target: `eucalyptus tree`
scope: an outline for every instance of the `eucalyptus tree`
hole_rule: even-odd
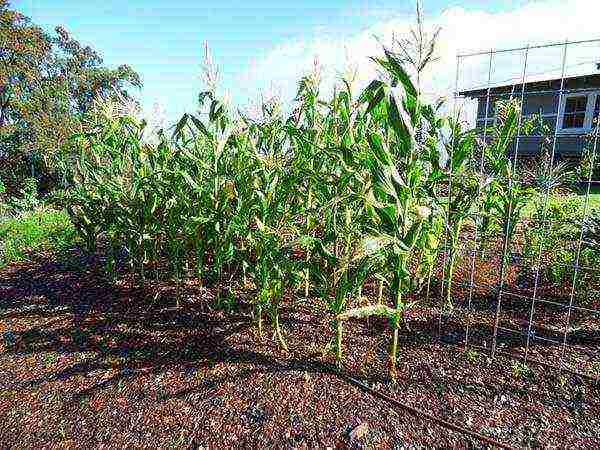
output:
[[[43,29],[10,5],[7,0],[0,1],[0,178],[10,191],[17,191],[26,177],[36,178],[44,189],[58,188],[60,180],[57,176],[61,166],[60,150],[68,151],[72,157],[77,154],[77,149],[70,137],[74,129],[81,125],[80,117],[90,112],[93,106],[93,99],[100,95],[104,96],[125,95],[133,88],[141,87],[140,77],[129,67],[124,65],[114,68],[106,67],[99,54],[89,46],[84,46],[60,26],[51,31]]]

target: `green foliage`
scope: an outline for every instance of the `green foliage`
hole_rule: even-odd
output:
[[[126,95],[126,86],[140,86],[139,76],[127,66],[111,69],[104,67],[98,54],[89,47],[84,47],[74,39],[61,27],[57,27],[54,34],[50,34],[30,22],[29,18],[9,8],[7,0],[0,0],[0,40],[2,47],[0,58],[0,177],[11,190],[16,189],[27,175],[41,181],[43,188],[52,188],[58,184],[56,169],[61,147],[70,152],[68,139],[72,132],[79,127],[79,118],[90,109],[95,98],[100,95]]]
[[[68,187],[60,199],[68,212],[76,232],[92,252],[100,242],[108,252],[106,271],[116,276],[116,255],[124,253],[131,272],[143,286],[149,276],[174,280],[176,287],[175,304],[182,307],[181,282],[189,276],[214,287],[216,306],[234,312],[240,284],[253,302],[259,337],[263,335],[263,316],[270,318],[274,337],[285,351],[290,346],[279,316],[282,303],[293,308],[301,284],[306,297],[316,296],[332,325],[329,348],[335,348],[338,364],[342,362],[344,326],[348,320],[362,320],[374,316],[387,317],[391,334],[390,373],[395,376],[399,333],[406,311],[419,301],[425,284],[428,291],[441,250],[448,247],[445,281],[450,286],[464,229],[474,223],[482,233],[499,226],[511,244],[523,210],[542,185],[520,183],[508,151],[521,121],[519,105],[510,101],[501,108],[497,125],[490,130],[491,141],[479,145],[474,132],[463,128],[457,120],[441,114],[442,100],[430,104],[421,92],[420,77],[426,63],[433,58],[433,45],[421,29],[414,32],[421,44],[396,51],[385,49],[377,61],[383,74],[355,95],[350,77],[342,80],[328,100],[321,97],[318,69],[300,81],[292,113],[286,114],[276,101],[264,101],[256,117],[233,112],[218,98],[213,85],[199,96],[207,120],[185,113],[169,135],[160,131],[152,143],[144,139],[146,124],[127,114],[115,114],[120,108],[109,99],[81,117],[84,129],[72,137],[78,152],[65,158],[61,174]],[[364,283],[380,281],[378,304],[371,304],[361,295]],[[484,167],[472,164],[479,151]],[[450,287],[444,301],[452,303]]]
[[[15,211],[26,211],[37,208],[41,203],[41,202],[38,196],[38,183],[36,179],[30,177],[23,180],[22,187],[18,193],[7,200],[7,206]]]
[[[15,262],[27,259],[30,254],[48,251],[54,251],[64,249],[72,245],[74,241],[75,235],[67,214],[61,211],[45,208],[40,208],[4,219],[0,218],[0,267]]]
[[[513,144],[521,126],[521,133],[528,133],[528,123],[522,124],[520,117],[520,105],[517,101],[511,100],[498,104],[498,125],[492,128],[490,132],[492,139],[491,144],[485,147],[486,164],[492,177],[487,193],[487,198],[486,206],[491,217],[500,224],[502,233],[506,238],[506,245],[509,246],[512,241],[523,210],[535,193],[535,189],[520,178],[517,173],[517,163],[515,155],[510,155],[510,144]]]
[[[583,152],[582,153],[580,163],[578,169],[578,175],[583,180],[596,180],[600,179],[600,155],[598,149],[600,134],[600,123],[596,117],[594,127],[591,133],[585,136]]]
[[[540,195],[534,199],[534,209],[524,230],[524,238],[523,252],[525,269],[531,272],[535,271],[539,260],[548,278],[552,283],[559,284],[572,281],[576,251],[576,244],[579,238],[582,216],[581,200],[578,196],[554,194],[545,199],[545,195]]]
[[[531,368],[524,362],[518,361],[514,361],[511,363],[513,375],[520,378],[529,378],[533,376],[533,372]]]
[[[595,252],[600,252],[600,209],[595,209],[590,210],[583,220],[582,227],[583,228],[582,233],[583,248]]]
[[[145,124],[127,116],[121,117],[105,113],[119,108],[106,104],[91,112],[86,119],[92,132],[78,133],[73,139],[80,151],[75,162],[65,162],[63,176],[71,185],[62,198],[76,230],[91,251],[100,239],[109,245],[108,272],[114,272],[114,254],[124,248],[131,271],[144,283],[148,264],[154,268],[156,276],[173,276],[177,286],[176,302],[180,303],[180,281],[192,273],[202,280],[209,267],[216,275],[217,295],[230,290],[233,276],[242,276],[243,286],[253,288],[260,335],[264,311],[272,320],[281,347],[288,348],[279,321],[279,307],[284,295],[302,281],[321,297],[335,318],[338,361],[342,356],[342,317],[370,275],[389,280],[394,308],[389,320],[396,340],[403,311],[412,304],[401,297],[421,287],[434,262],[441,231],[440,207],[434,201],[435,185],[447,177],[440,146],[446,122],[438,117],[437,108],[425,103],[394,55],[386,50],[381,66],[388,69],[392,84],[375,79],[355,101],[348,81],[327,102],[317,101],[319,88],[317,73],[301,80],[295,112],[288,119],[273,103],[264,103],[261,118],[234,117],[211,91],[200,96],[209,111],[207,123],[187,114],[178,122],[171,137],[161,134],[155,145],[143,141]]]
[[[475,363],[479,357],[480,356],[479,354],[476,350],[472,349],[468,349],[465,354],[466,354],[467,360],[471,363]]]
[[[574,255],[574,251],[558,247],[552,254],[552,259],[548,263],[547,274],[550,281],[556,284],[561,284],[566,281],[570,281],[573,273]]]
[[[580,216],[580,205],[579,198],[575,196],[552,195],[546,199],[544,195],[539,195],[533,199],[533,210],[530,215],[528,226],[524,229],[525,235],[523,253],[526,258],[536,258],[539,247],[542,246],[542,252],[551,252],[564,241],[568,236],[574,232],[572,218],[576,216]]]
[[[445,269],[446,279],[446,307],[452,307],[452,284],[459,247],[461,232],[465,223],[476,219],[481,207],[482,200],[492,197],[481,195],[488,186],[489,179],[471,165],[475,148],[475,135],[473,130],[463,131],[459,123],[455,121],[452,125],[452,133],[445,148],[449,156],[448,195],[442,209],[445,214],[445,224],[447,228],[448,242],[448,255]]]
[[[595,269],[600,258],[600,209],[591,209],[582,221],[580,235],[576,237],[581,239],[582,243],[579,260],[579,266],[583,267],[573,279],[577,291],[581,296],[581,301],[585,303],[589,302],[598,297],[599,292],[591,287],[600,284],[600,276]],[[572,234],[571,238],[575,237]]]

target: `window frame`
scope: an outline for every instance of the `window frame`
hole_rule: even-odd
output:
[[[593,120],[593,116],[597,99],[600,95],[600,91],[595,91],[591,92],[578,92],[566,94],[563,94],[560,101],[559,110],[558,133],[563,134],[580,134],[588,132],[592,129]],[[573,128],[563,128],[567,99],[574,97],[587,97],[587,101],[583,127]]]

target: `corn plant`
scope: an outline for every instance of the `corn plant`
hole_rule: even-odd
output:
[[[450,121],[451,134],[446,145],[449,158],[446,172],[447,176],[448,194],[441,209],[444,211],[448,238],[447,243],[448,251],[445,270],[446,292],[446,307],[452,307],[452,284],[461,235],[465,223],[475,218],[479,210],[480,194],[485,188],[487,178],[479,176],[471,164],[475,148],[475,136],[472,130],[463,131],[460,124],[456,121]]]
[[[256,309],[260,336],[262,332],[262,311],[265,306],[273,319],[276,334],[283,348],[287,350],[287,345],[281,333],[279,317],[279,306],[284,290],[293,280],[293,265],[290,259],[292,249],[291,244],[294,234],[290,219],[291,213],[289,203],[293,187],[286,184],[290,179],[284,174],[278,149],[267,149],[266,154],[256,154],[256,167],[254,173],[254,199],[253,204],[248,210],[253,218],[252,230],[249,235],[248,245],[255,258],[249,261],[250,271],[253,275],[258,293],[256,301]]]
[[[426,64],[434,59],[435,35],[429,40],[419,23],[416,48],[398,40],[399,51],[384,50],[382,57],[374,58],[382,73],[356,96],[350,78],[340,80],[329,99],[322,98],[318,69],[301,80],[291,113],[274,101],[262,101],[258,117],[233,112],[217,95],[211,70],[208,90],[200,95],[200,107],[207,117],[186,113],[172,129],[148,143],[144,123],[130,116],[97,115],[76,138],[80,153],[74,168],[64,179],[71,181],[66,200],[74,224],[90,250],[107,248],[109,272],[116,276],[118,256],[124,254],[132,274],[144,285],[150,285],[148,273],[175,284],[175,305],[183,308],[183,283],[195,281],[232,305],[235,289],[241,286],[251,297],[259,336],[263,334],[263,317],[271,318],[275,338],[283,350],[289,349],[288,330],[282,330],[280,314],[282,302],[294,305],[296,289],[301,287],[306,298],[315,293],[332,320],[332,338],[338,363],[342,363],[345,321],[354,318],[387,317],[391,328],[390,373],[396,375],[399,329],[409,307],[418,301],[425,284],[427,297],[442,246],[443,223],[448,223],[450,253],[445,282],[451,283],[458,245],[464,226],[486,202],[491,212],[515,218],[523,204],[516,187],[509,191],[499,179],[513,176],[505,151],[514,132],[516,113],[508,109],[494,141],[485,148],[490,174],[498,179],[494,184],[481,181],[467,162],[474,152],[474,135],[443,115],[441,101],[432,104],[421,94],[421,76]],[[378,301],[366,305],[362,297],[363,283],[379,280]]]
[[[513,147],[518,133],[527,133],[531,126],[531,122],[521,123],[519,102],[507,101],[499,105],[498,122],[491,130],[490,134],[492,138],[490,143],[485,146],[485,154],[489,169],[492,177],[489,188],[484,191],[488,197],[486,204],[490,209],[491,214],[496,217],[501,226],[502,233],[505,237],[505,251],[509,248],[513,240],[516,228],[520,221],[521,213],[535,193],[535,189],[523,181],[516,172],[517,166],[516,162],[517,154],[511,156],[509,150],[512,143]],[[504,251],[505,258],[502,262],[502,268],[507,264],[508,252]]]
[[[404,296],[419,285],[422,280],[420,276],[425,253],[418,247],[428,240],[421,238],[429,229],[425,224],[432,212],[434,185],[441,178],[437,143],[435,139],[421,142],[417,141],[417,129],[423,133],[431,129],[436,129],[435,116],[422,112],[427,110],[410,78],[394,55],[386,50],[382,66],[389,71],[392,79],[391,85],[381,81],[375,81],[368,86],[361,97],[372,117],[387,133],[375,129],[368,134],[369,152],[368,163],[371,183],[367,201],[371,221],[368,253],[383,255],[387,262],[391,275],[392,308],[370,308],[353,311],[352,315],[384,314],[389,318],[393,333],[390,360],[390,374],[395,376],[399,324],[405,310],[410,304]],[[425,158],[436,154],[433,164]],[[401,89],[392,85],[399,85]]]

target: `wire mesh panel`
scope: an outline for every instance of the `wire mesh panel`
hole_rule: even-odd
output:
[[[457,126],[451,137],[449,161],[453,170],[446,190],[445,239],[438,270],[440,281],[439,297],[440,307],[438,333],[441,340],[488,351],[491,356],[501,353],[598,378],[600,371],[600,157],[598,146],[600,131],[600,40],[591,40],[458,55],[454,108]],[[457,154],[469,128],[475,129],[476,150],[468,156],[469,178],[458,169]],[[459,205],[468,209],[460,214]]]

